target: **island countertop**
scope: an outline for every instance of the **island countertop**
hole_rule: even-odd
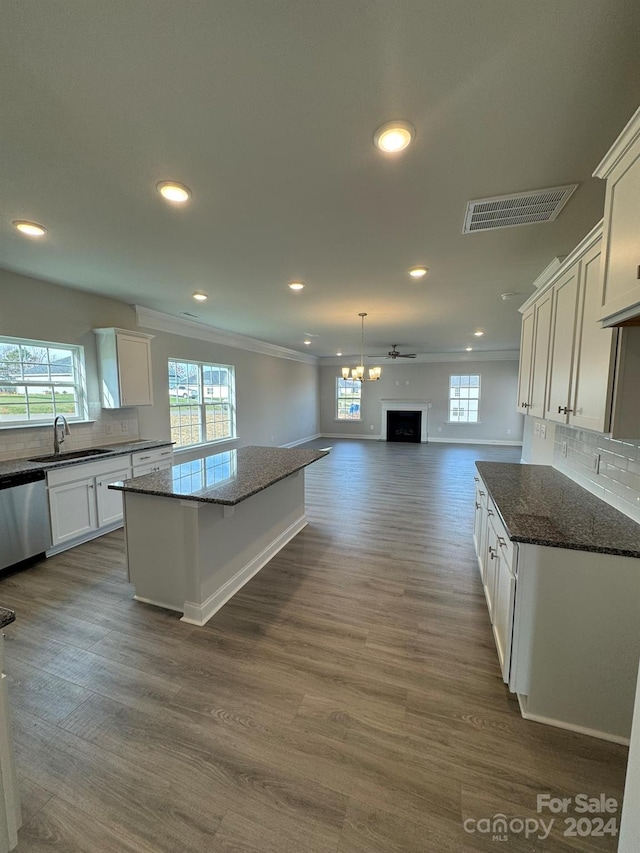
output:
[[[476,462],[476,466],[512,540],[523,543],[640,558],[640,525],[550,466],[495,462]]]
[[[248,446],[234,450],[213,454],[188,462],[173,465],[170,469],[155,472],[118,483],[110,484],[109,488],[121,491],[183,499],[229,506],[234,506],[327,455],[330,451],[279,448],[258,446]]]

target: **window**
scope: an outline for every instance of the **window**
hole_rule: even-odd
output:
[[[179,448],[235,437],[235,382],[233,366],[173,360],[169,360],[168,373],[171,431],[172,439]]]
[[[480,375],[451,375],[449,386],[449,422],[456,423],[477,423],[478,419],[480,392]]]
[[[337,378],[337,389],[336,393],[337,405],[337,420],[361,420],[361,412],[360,408],[361,400],[361,381],[350,379]]]
[[[26,424],[48,424],[58,415],[64,415],[69,421],[86,419],[86,390],[83,348],[79,346],[6,337],[0,337],[0,427],[11,427]]]

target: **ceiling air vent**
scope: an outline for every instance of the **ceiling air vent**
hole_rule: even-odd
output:
[[[519,193],[506,196],[481,199],[468,202],[464,223],[463,233],[491,230],[554,220],[578,186],[575,184],[553,188]]]

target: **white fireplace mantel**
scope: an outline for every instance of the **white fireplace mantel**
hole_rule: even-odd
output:
[[[419,411],[422,413],[421,422],[421,433],[420,440],[422,444],[428,442],[428,410],[431,404],[427,401],[392,399],[381,399],[382,412],[381,433],[381,439],[387,441],[387,413],[390,411]]]

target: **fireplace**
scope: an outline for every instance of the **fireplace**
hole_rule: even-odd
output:
[[[387,424],[386,435],[387,441],[400,442],[412,442],[421,443],[422,415],[421,411],[389,410],[387,413]]]
[[[388,439],[388,414],[413,415],[417,414],[421,416],[417,423],[417,427],[413,427],[418,437],[410,439],[406,437],[398,439],[404,441],[409,440],[424,443],[428,443],[428,418],[430,402],[425,400],[403,399],[393,398],[395,399],[381,399],[381,420],[380,439],[384,441]],[[388,440],[396,440],[391,436]]]

